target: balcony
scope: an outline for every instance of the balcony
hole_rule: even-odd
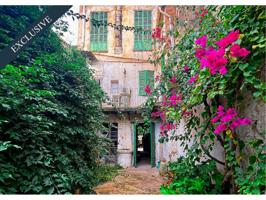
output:
[[[107,90],[103,89],[109,98],[109,103],[103,103],[102,106],[104,110],[111,110],[115,109],[124,110],[130,110],[138,108],[147,101],[147,97],[138,95],[138,88],[115,88],[117,89]]]

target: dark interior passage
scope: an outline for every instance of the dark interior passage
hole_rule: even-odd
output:
[[[137,125],[136,137],[137,147],[137,165],[148,164],[150,164],[150,157],[151,153],[150,142],[150,133],[149,131],[145,131],[143,127],[143,125],[142,123]]]

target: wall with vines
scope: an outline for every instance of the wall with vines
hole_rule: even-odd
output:
[[[161,64],[167,57],[167,63],[161,75],[156,77],[157,86],[154,90],[149,92],[150,97],[146,105],[144,116],[147,121],[161,118],[161,132],[160,143],[175,139],[183,141],[183,147],[188,151],[184,161],[177,161],[176,166],[188,164],[195,173],[195,166],[209,165],[207,163],[218,163],[224,166],[224,171],[220,180],[216,179],[216,186],[219,185],[219,190],[214,190],[213,182],[206,186],[206,179],[197,180],[194,188],[189,188],[194,184],[185,179],[180,180],[173,178],[169,184],[162,187],[163,193],[180,193],[184,191],[194,193],[248,193],[257,194],[265,192],[265,157],[265,109],[266,95],[265,72],[265,21],[266,17],[265,6],[211,6],[195,11],[196,19],[193,27],[188,29],[172,50],[167,44],[167,37],[161,37],[160,27],[156,28],[153,38],[160,47],[154,54],[151,60],[154,64]],[[181,136],[175,137],[175,130],[178,126],[181,119],[186,121],[186,132]],[[218,143],[224,155],[224,159],[217,158],[212,154],[214,143]],[[207,167],[209,171],[206,176],[213,180],[215,168]],[[178,29],[168,34],[178,38]],[[193,139],[193,145],[189,147],[187,143]],[[202,157],[206,156],[207,160],[202,161]],[[195,178],[192,172],[189,178]]]

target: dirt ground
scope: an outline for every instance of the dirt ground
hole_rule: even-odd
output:
[[[163,181],[162,177],[160,177],[158,169],[154,168],[152,168],[148,165],[144,165],[146,166],[141,166],[137,168],[129,168],[121,170],[118,176],[117,176],[111,181],[98,186],[93,190],[95,190],[97,194],[159,194],[160,192],[160,186],[163,182]]]

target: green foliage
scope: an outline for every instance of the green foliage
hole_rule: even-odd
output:
[[[240,167],[236,168],[237,177],[236,182],[239,187],[239,193],[246,194],[258,194],[265,193],[266,191],[265,185],[266,175],[266,161],[265,163],[266,157],[265,150],[266,148],[265,141],[264,141],[260,139],[251,139],[248,144],[248,146],[255,152],[252,154],[250,154],[248,161],[248,166],[244,173]]]
[[[82,193],[93,193],[92,189],[99,181],[104,179],[99,172],[99,158],[106,152],[107,140],[97,134],[103,127],[104,114],[101,109],[101,103],[104,98],[104,94],[97,82],[93,80],[91,71],[88,67],[85,59],[78,50],[63,45],[57,34],[50,29],[35,41],[13,62],[0,71],[0,187],[0,193],[52,194],[56,193],[60,194],[73,193],[78,187]],[[38,7],[29,7],[14,6],[10,7],[0,7],[1,16],[0,39],[0,47],[4,48],[15,36],[42,13]]]
[[[261,162],[265,161],[265,151],[260,153],[251,151],[251,155],[247,155],[247,153],[242,151],[244,147],[249,145],[247,141],[242,141],[239,137],[239,130],[233,133],[225,131],[221,134],[217,135],[213,134],[214,127],[210,121],[214,116],[218,105],[222,105],[227,108],[233,106],[236,110],[240,110],[239,104],[251,93],[254,97],[253,101],[262,101],[266,102],[266,84],[264,78],[265,74],[265,48],[266,44],[265,35],[265,6],[207,6],[208,12],[204,17],[197,17],[193,26],[187,26],[185,32],[182,37],[178,39],[178,43],[171,49],[166,45],[162,44],[159,50],[154,52],[152,63],[159,64],[167,58],[167,62],[162,73],[159,81],[153,93],[146,104],[147,111],[143,114],[150,119],[150,113],[155,109],[166,113],[167,117],[167,122],[173,122],[178,125],[181,119],[185,121],[186,130],[184,134],[175,135],[175,131],[169,131],[166,136],[160,137],[161,142],[172,140],[180,140],[181,144],[190,156],[189,158],[194,166],[198,163],[201,156],[205,156],[225,165],[225,173],[221,192],[226,193],[263,193],[265,190],[265,182],[261,181],[266,177],[263,173],[257,173],[263,165],[257,166],[259,162],[249,162],[247,169],[240,164],[241,156],[246,158],[251,157],[251,161],[259,161],[257,154],[261,157]],[[226,65],[228,72],[224,75],[218,74],[211,74],[208,68],[200,69],[200,63],[195,54],[196,45],[194,41],[205,34],[208,38],[207,46],[212,46],[216,49],[216,42],[233,30],[240,30],[240,36],[236,43],[252,52],[245,58],[233,58],[226,54],[228,61]],[[161,100],[158,96],[164,95],[170,97],[173,91],[178,95],[182,95],[182,101],[174,106],[158,106]],[[210,154],[214,144],[214,140],[218,142],[225,152],[225,164]],[[172,188],[183,187],[188,183],[188,180],[184,180]],[[192,85],[187,82],[194,76],[198,73],[198,77]],[[172,84],[169,79],[176,76],[176,83]],[[179,37],[180,33],[173,33],[174,36]],[[188,66],[189,70],[185,71],[183,66]],[[193,141],[193,147],[187,146]],[[241,180],[249,180],[242,184]],[[259,150],[263,144],[259,144]],[[186,111],[191,114],[185,115]],[[231,186],[228,191],[227,185]],[[178,30],[177,26],[174,30]]]
[[[169,168],[168,179],[170,180],[170,184],[162,185],[160,189],[162,194],[213,194],[221,192],[221,185],[223,177],[216,169],[215,162],[211,161],[203,162],[199,164],[195,165],[191,164],[187,156],[186,158],[181,157],[175,162],[169,163]]]

